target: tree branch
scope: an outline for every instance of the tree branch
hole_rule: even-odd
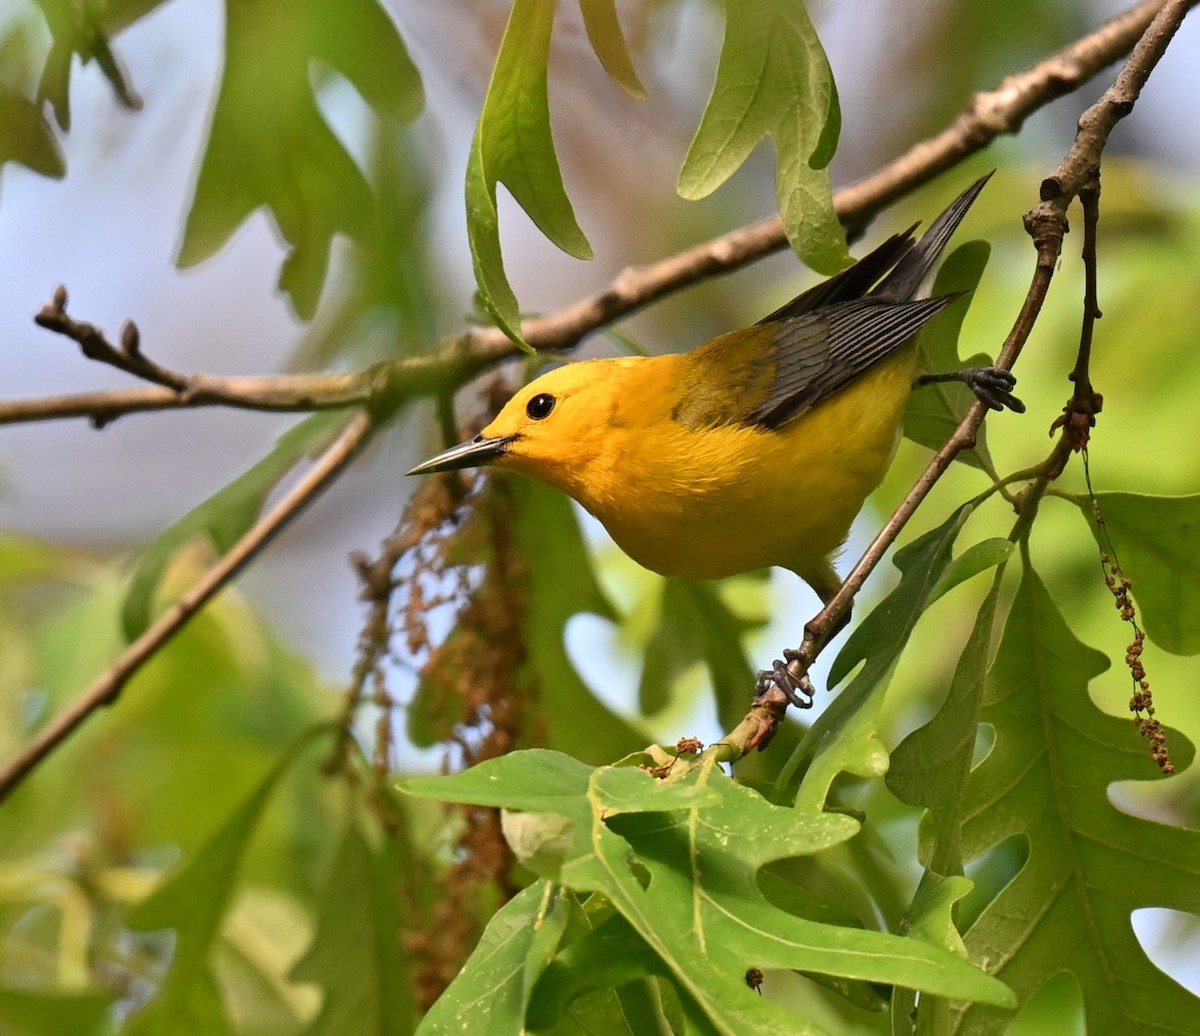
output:
[[[84,416],[100,426],[126,413],[217,405],[267,411],[305,411],[362,404],[390,414],[411,397],[428,394],[444,395],[517,352],[515,345],[496,328],[476,328],[445,340],[433,354],[381,363],[357,372],[233,378],[169,373],[175,380],[173,389],[156,381],[158,388],[87,393],[0,403],[0,424]],[[946,129],[918,144],[872,175],[834,193],[835,209],[851,234],[859,232],[876,213],[1004,134],[1017,133],[1027,117],[1056,98],[1069,93],[1131,49],[1160,10],[1191,5],[1160,0],[1145,0],[1025,71],[1006,76],[994,90],[977,93]],[[594,331],[694,283],[736,270],[786,246],[785,237],[777,215],[646,266],[626,268],[605,288],[550,315],[529,318],[521,324],[525,339],[540,350],[568,350]],[[104,335],[90,325],[72,323],[78,333],[40,320],[44,326],[74,338],[90,356],[82,338]],[[145,379],[143,369],[121,361],[118,367]],[[99,360],[122,352],[106,342]]]
[[[118,658],[48,724],[39,731],[30,744],[0,771],[0,803],[4,800],[41,761],[79,727],[96,709],[115,703],[123,687],[153,655],[183,627],[187,622],[291,521],[335,479],[365,445],[375,425],[367,411],[359,411],[349,421],[339,436],[319,458],[310,471],[172,606],[122,653]]]

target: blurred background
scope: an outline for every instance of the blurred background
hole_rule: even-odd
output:
[[[113,48],[142,109],[123,108],[96,63],[72,69],[70,132],[60,137],[67,176],[53,181],[11,161],[0,168],[0,394],[10,400],[132,384],[31,322],[58,284],[68,286],[71,314],[110,332],[135,318],[148,356],[177,371],[237,375],[353,366],[431,347],[472,319],[474,289],[462,201],[467,150],[510,5],[502,2],[384,3],[424,80],[426,112],[408,125],[377,117],[356,87],[325,65],[311,71],[319,111],[368,176],[383,212],[365,244],[338,237],[315,319],[302,322],[275,286],[287,249],[261,208],[208,260],[183,270],[176,263],[225,57],[222,6],[196,0],[170,0],[113,37]],[[21,802],[5,848],[12,859],[48,851],[75,861],[130,848],[130,865],[162,867],[198,837],[171,829],[170,811],[193,808],[197,829],[213,826],[266,761],[274,736],[252,728],[333,713],[332,695],[347,684],[364,615],[349,552],[372,552],[393,527],[412,488],[403,471],[441,445],[426,407],[413,408],[255,563],[196,632],[195,652],[166,665],[216,679],[227,666],[230,696],[208,695],[202,708],[238,710],[245,741],[232,746],[227,731],[195,745],[162,733],[193,723],[195,703],[177,701],[153,719],[146,688],[91,721],[81,745],[49,761]],[[4,603],[5,755],[24,739],[18,732],[97,673],[117,640],[113,609],[131,559],[164,528],[261,458],[295,417],[216,410],[128,416],[97,432],[81,420],[0,428],[0,525],[10,533],[6,564],[27,573]],[[560,4],[551,59],[551,112],[564,179],[596,258],[580,263],[552,247],[501,190],[500,208],[506,266],[523,310],[548,312],[602,287],[625,266],[649,262],[774,212],[774,157],[768,145],[708,200],[684,203],[674,192],[680,164],[711,87],[724,21],[716,4],[638,0],[617,5],[649,100],[633,101],[598,66],[574,6]],[[1096,488],[1179,495],[1197,491],[1200,369],[1194,358],[1200,315],[1193,274],[1200,260],[1200,139],[1192,128],[1200,97],[1200,21],[1186,21],[1135,110],[1115,131],[1104,165],[1095,384],[1106,400],[1090,459]],[[845,0],[810,4],[842,98],[842,142],[831,169],[835,186],[855,181],[945,125],[970,97],[1079,36],[1122,7],[1090,0],[892,3]],[[879,218],[855,253],[911,220],[928,218],[976,174],[998,169],[963,233],[992,242],[992,259],[967,321],[963,353],[997,351],[1024,293],[1034,258],[1019,217],[1037,201],[1037,186],[1071,144],[1077,117],[1111,81],[1111,71],[1033,116],[1022,130]],[[1047,429],[1066,399],[1078,335],[1081,271],[1073,233],[1047,307],[1018,369],[1029,414],[989,419],[990,446],[1001,473],[1034,464],[1048,451]],[[647,351],[679,351],[758,318],[814,280],[786,253],[682,293],[620,323],[619,333]],[[1034,537],[1035,559],[1074,591],[1059,603],[1079,637],[1119,660],[1127,637],[1097,576],[1094,545],[1074,506],[1048,500]],[[637,630],[581,614],[566,632],[572,660],[598,696],[634,718],[640,651]],[[753,664],[766,665],[817,609],[817,600],[788,573],[734,584],[726,596],[750,618],[745,645]],[[900,665],[890,720],[896,740],[923,720],[922,694],[948,677],[923,665],[938,640],[964,637],[972,617],[941,601]],[[140,771],[150,783],[134,796],[86,792],[95,824],[34,816],[65,800],[106,751],[129,751],[139,721],[168,739],[133,751],[98,779],[117,785]],[[595,523],[581,515],[602,583],[622,614],[633,616],[657,582],[618,554]],[[1200,732],[1193,661],[1156,651],[1149,657],[1161,719]],[[652,737],[714,736],[720,729],[698,666],[669,710],[642,723]],[[11,79],[50,45],[34,0],[3,0],[0,27]],[[845,551],[843,571],[921,469],[928,454],[908,441]],[[1165,790],[1115,787],[1111,795],[1131,810],[1195,822],[1200,796],[1194,768]],[[1195,936],[1162,913],[1140,921],[1152,956],[1196,989]],[[267,894],[249,906],[295,958],[310,929]],[[924,530],[985,483],[966,469],[945,481],[915,521]],[[202,773],[218,759],[237,779],[198,791],[193,773],[158,768],[171,753],[191,753]],[[239,694],[267,704],[282,673],[303,689],[282,717],[255,711]],[[442,749],[396,748],[399,769],[437,767]],[[1116,665],[1104,709],[1121,715],[1129,688]],[[1004,534],[1012,518],[998,508],[976,520],[979,535]],[[894,580],[886,564],[871,581],[862,615]],[[299,858],[297,827],[279,820],[282,853]],[[595,334],[582,351],[611,356],[621,344]],[[398,668],[392,690],[404,701],[414,682]],[[8,982],[37,963],[8,957]],[[464,419],[481,410],[469,396],[459,402]],[[1083,490],[1078,464],[1062,488]]]

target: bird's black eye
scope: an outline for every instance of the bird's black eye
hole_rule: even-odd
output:
[[[547,417],[552,411],[557,401],[555,396],[545,393],[540,393],[531,398],[528,402],[526,408],[527,415],[534,420],[541,420]]]

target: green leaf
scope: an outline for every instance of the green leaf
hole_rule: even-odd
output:
[[[648,738],[598,700],[573,666],[565,646],[566,626],[576,614],[586,613],[615,620],[615,612],[597,583],[575,513],[567,496],[525,478],[509,479],[516,506],[517,519],[515,551],[525,560],[529,583],[529,598],[525,617],[526,677],[538,693],[539,719],[551,744],[580,759],[601,762],[617,759],[644,746]]]
[[[577,223],[561,177],[550,128],[547,71],[555,5],[544,0],[514,0],[469,155],[466,179],[466,204],[468,235],[480,297],[500,328],[514,341],[522,344],[519,307],[503,268],[495,187],[502,182],[545,236],[566,252],[578,258],[591,258],[591,248]]]
[[[1124,814],[1110,803],[1108,790],[1114,781],[1162,779],[1132,721],[1103,714],[1090,699],[1089,684],[1109,667],[1107,658],[1076,640],[1036,573],[1027,565],[989,677],[982,720],[995,728],[995,747],[970,775],[963,807],[963,857],[973,860],[1014,836],[1028,840],[1028,860],[964,935],[973,958],[987,961],[989,970],[1011,986],[1024,1004],[1054,974],[1067,969],[1079,979],[1090,1032],[1185,1033],[1200,1031],[1200,1000],[1151,964],[1132,929],[1131,913],[1148,906],[1200,914],[1200,832],[1172,827]],[[1002,1019],[993,1008],[975,1004],[962,1010],[956,1032],[993,1032]],[[1174,730],[1168,735],[1178,770],[1192,761],[1193,748]]]
[[[990,244],[972,240],[955,249],[940,266],[931,293],[935,296],[960,292],[964,296],[950,304],[921,330],[917,340],[918,369],[920,373],[946,373],[976,366],[989,366],[993,361],[983,353],[962,361],[958,353],[958,341],[961,328],[990,256]],[[975,401],[972,390],[963,382],[938,382],[921,387],[910,395],[904,419],[904,435],[919,444],[936,451],[945,443]],[[992,471],[992,462],[986,446],[986,424],[979,429],[975,448],[958,453],[958,459],[980,469]]]
[[[329,731],[318,726],[296,741],[244,802],[194,855],[184,861],[144,900],[127,915],[126,925],[137,932],[168,928],[176,930],[175,952],[170,967],[152,1000],[132,1015],[123,1031],[130,1036],[173,1036],[178,1033],[195,1032],[213,1036],[232,1036],[233,1030],[220,996],[210,962],[213,947],[233,894],[240,866],[248,844],[259,825],[264,808],[280,779],[315,736]]]
[[[0,167],[7,162],[15,162],[45,176],[56,179],[62,178],[66,171],[65,160],[55,135],[36,103],[19,93],[0,86]]]
[[[999,571],[983,604],[957,666],[949,692],[935,715],[923,726],[909,734],[892,752],[892,765],[886,780],[889,789],[904,802],[929,809],[933,827],[933,850],[924,852],[928,868],[937,874],[948,876],[962,874],[963,866],[960,841],[961,807],[975,748],[979,718],[983,702],[985,676],[991,659],[992,636],[1003,573]]]
[[[56,136],[43,113],[43,104],[31,97],[34,60],[28,34],[19,20],[0,41],[0,172],[5,162],[16,162],[35,172],[56,179],[66,174],[65,160]]]
[[[561,879],[573,891],[601,893],[652,951],[635,971],[656,975],[665,967],[687,1001],[691,999],[719,1033],[746,1035],[804,1031],[796,1013],[758,996],[744,981],[747,968],[790,968],[915,987],[942,995],[1012,1005],[1009,991],[956,955],[912,939],[800,919],[770,904],[756,885],[757,870],[774,860],[817,852],[852,837],[859,825],[848,816],[776,807],[710,765],[695,767],[680,781],[657,781],[639,769],[609,766],[588,771],[576,761],[553,752],[516,752],[451,776],[416,779],[402,786],[409,793],[467,803],[558,814],[572,821],[575,842],[562,859]]]
[[[755,676],[742,644],[742,637],[747,631],[761,627],[763,622],[747,621],[734,614],[721,597],[719,583],[667,578],[662,585],[659,623],[645,649],[640,689],[641,711],[649,716],[667,705],[669,688],[695,661],[702,661],[710,672],[720,722],[725,729],[732,729],[745,713],[749,689],[753,687]]]
[[[320,62],[344,76],[375,111],[403,121],[417,117],[424,103],[419,76],[391,19],[375,0],[314,0],[298,5],[286,0],[259,0],[251,4],[226,0],[226,60],[209,136],[177,261],[182,268],[193,265],[213,255],[255,209],[266,206],[291,250],[284,262],[279,283],[299,315],[307,319],[314,313],[326,273],[333,235],[364,236],[373,217],[373,200],[361,171],[321,115],[314,96],[314,64]]]
[[[154,618],[156,593],[168,564],[178,551],[199,536],[205,536],[219,555],[228,551],[259,517],[268,496],[301,458],[318,454],[336,437],[347,418],[338,411],[312,415],[284,433],[269,455],[168,527],[144,550],[133,572],[121,617],[122,629],[127,639],[132,641],[142,634]]]
[[[414,1031],[416,1012],[409,975],[411,967],[402,942],[405,926],[400,895],[403,870],[398,859],[399,851],[394,838],[384,838],[378,851],[369,845],[353,819],[349,824],[319,900],[316,938],[290,975],[293,981],[315,983],[325,988],[320,1012],[303,1032],[305,1036],[404,1036]]]
[[[61,1036],[68,1033],[72,1036],[102,1036],[110,1031],[107,1015],[113,1003],[108,995],[97,993],[37,992],[14,989],[0,989],[0,1030],[7,1036]]]
[[[830,669],[829,686],[834,686],[860,663],[865,662],[862,670],[807,731],[778,777],[775,794],[779,796],[803,761],[813,757],[796,798],[797,806],[821,810],[835,776],[845,771],[861,776],[881,776],[887,769],[889,758],[879,738],[878,724],[886,683],[918,620],[951,562],[951,553],[956,537],[972,511],[968,504],[953,512],[947,521],[897,552],[893,561],[903,574],[899,584],[851,633]]]
[[[611,78],[632,96],[640,100],[646,98],[646,91],[637,76],[618,19],[614,0],[580,0],[580,7],[588,37],[594,51]]]
[[[100,2],[79,2],[75,0],[37,0],[51,35],[51,46],[46,58],[38,89],[38,101],[49,101],[61,130],[69,130],[71,123],[69,102],[70,74],[74,57],[79,56],[81,66],[94,61],[108,81],[118,101],[129,109],[140,109],[141,101],[128,82],[123,68],[110,43],[112,37],[162,4],[166,0],[104,0]]]
[[[1109,554],[1114,547],[1125,575],[1130,579],[1141,622],[1149,638],[1165,650],[1184,655],[1200,654],[1200,495],[1185,497],[1162,497],[1122,493],[1100,493],[1095,496],[1112,546],[1107,542],[1095,518],[1091,501],[1084,495],[1068,497],[1084,514],[1101,550]]]
[[[402,355],[412,355],[432,350],[449,315],[444,280],[439,277],[433,246],[437,235],[431,226],[432,170],[423,149],[428,137],[384,119],[376,119],[370,129],[369,178],[377,187],[374,216],[365,239],[349,250],[336,297],[327,299],[291,364],[294,370],[329,367],[337,358],[362,363]]]
[[[974,544],[953,560],[930,594],[929,605],[939,599],[955,587],[988,569],[1005,563],[1011,556],[1015,549],[1014,543],[1006,538],[994,537]]]
[[[530,992],[538,976],[550,960],[567,925],[570,909],[569,898],[563,889],[541,880],[516,895],[493,916],[469,961],[422,1020],[416,1036],[435,1036],[467,1033],[499,1036],[523,1032]]]
[[[833,207],[827,166],[834,153],[840,129],[840,112],[830,67],[801,0],[757,0],[748,4],[727,0],[725,35],[713,90],[681,170],[678,189],[683,198],[698,199],[714,191],[740,166],[763,138],[771,135],[777,152],[776,188],[780,214],[791,246],[805,263],[821,273],[833,273],[849,261],[845,237]]]

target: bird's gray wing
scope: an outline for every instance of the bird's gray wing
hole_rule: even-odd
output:
[[[953,294],[930,299],[901,301],[871,297],[825,306],[821,310],[780,322],[772,342],[774,371],[768,394],[744,419],[745,423],[773,429],[789,422],[847,385],[911,340],[919,330],[959,295]]]

